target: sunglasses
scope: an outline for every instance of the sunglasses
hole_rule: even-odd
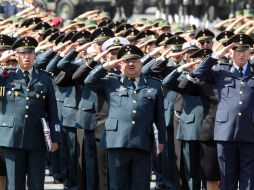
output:
[[[207,40],[203,41],[198,42],[202,45],[207,44],[211,44],[213,42],[210,40]]]

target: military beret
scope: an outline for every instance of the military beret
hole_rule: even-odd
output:
[[[86,28],[97,28],[98,27],[97,22],[98,21],[94,20],[89,19],[85,21],[85,24]]]
[[[138,18],[132,23],[139,26],[143,26],[144,24],[148,19],[143,17],[142,18]]]
[[[200,58],[204,59],[205,58],[209,55],[213,53],[214,52],[210,49],[200,49],[194,52],[194,53],[190,55],[190,58]]]
[[[164,19],[160,18],[155,18],[157,19],[153,20],[153,23],[155,27],[158,27],[158,24],[162,21],[166,21]]]
[[[44,31],[52,27],[46,22],[41,22],[37,24],[33,30],[43,30]]]
[[[176,35],[175,35],[171,37],[165,42],[165,45],[170,45],[172,49],[173,50],[177,51],[182,50],[182,46],[186,41],[183,37]]]
[[[57,44],[61,43],[62,39],[67,35],[65,33],[60,35],[55,39],[55,45],[59,45]]]
[[[12,50],[14,50],[21,53],[24,52],[33,52],[37,46],[38,44],[37,40],[35,38],[27,36],[28,37],[19,38],[21,39],[16,40],[12,46]]]
[[[140,31],[134,28],[131,28],[126,31],[125,32],[123,35],[125,37],[127,37],[125,38],[132,40],[130,39],[135,39],[136,37],[140,32]]]
[[[119,48],[125,45],[128,45],[130,43],[126,38],[118,37],[114,37],[112,38],[111,38],[105,41],[102,45],[102,51],[104,51],[110,48],[111,47],[119,47]]]
[[[183,33],[184,31],[184,29],[182,25],[175,24],[177,25],[173,25],[172,28],[172,34],[177,35],[179,35]]]
[[[57,37],[61,35],[62,34],[64,34],[64,32],[61,32],[59,31],[54,33],[49,37],[48,41],[51,42],[57,39]]]
[[[99,17],[100,15],[101,19],[111,19],[111,16],[109,12],[102,11],[101,13],[100,11]]]
[[[206,39],[210,39],[214,38],[214,33],[208,29],[206,28],[202,28],[204,29],[200,29],[196,31],[195,35],[195,39],[199,41],[206,40]]]
[[[164,46],[166,41],[171,37],[174,36],[170,33],[165,33],[161,34],[157,39],[155,43],[156,45],[157,46]]]
[[[144,55],[142,51],[137,46],[131,45],[128,45],[121,47],[118,52],[117,55],[117,59],[125,59],[123,60],[132,59],[139,59],[143,57]]]
[[[80,31],[76,33],[71,39],[71,40],[73,43],[76,42],[80,43],[80,44],[89,42],[91,40],[89,40],[91,33],[87,31]]]
[[[54,17],[51,21],[51,26],[54,27],[62,23],[63,21],[63,19],[59,16]]]
[[[67,33],[65,37],[60,41],[63,43],[64,43],[72,39],[72,37],[79,31],[71,31]]]
[[[48,37],[49,37],[54,33],[59,31],[59,30],[54,28],[50,28],[48,29],[43,33],[42,38],[45,39]]]
[[[134,28],[133,27],[132,25],[127,23],[122,23],[124,24],[119,25],[116,30],[115,32],[117,33],[122,32],[120,33],[124,32],[130,28]]]
[[[108,25],[113,21],[110,19],[105,19],[97,25],[99,26],[97,27],[108,27]]]
[[[156,40],[156,33],[150,30],[145,30],[141,31],[138,35],[137,33],[136,40],[140,41],[144,41],[152,39],[154,39],[155,42]]]
[[[252,45],[253,47],[253,39],[249,36],[245,34],[237,34],[233,36],[227,41],[227,45],[232,44],[230,43],[235,43],[236,45],[237,46],[232,49],[234,50],[246,50],[250,48]]]
[[[0,50],[7,50],[11,49],[12,44],[13,46],[14,40],[13,38],[8,36],[9,35],[0,34]]]
[[[169,21],[163,20],[158,23],[158,27],[163,28],[171,28],[170,24],[167,22]]]
[[[90,41],[93,41],[97,43],[102,43],[106,41],[108,39],[112,37],[114,37],[114,32],[110,29],[106,27],[102,27],[100,28],[99,28],[92,32],[90,36]]]
[[[229,39],[230,38],[235,34],[231,31],[224,31],[220,33],[216,36],[216,40],[222,43],[223,43],[224,47],[226,44],[226,43]]]

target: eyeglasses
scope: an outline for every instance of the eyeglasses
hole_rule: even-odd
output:
[[[210,40],[207,40],[203,41],[198,42],[202,45],[207,44],[211,44],[213,42]]]

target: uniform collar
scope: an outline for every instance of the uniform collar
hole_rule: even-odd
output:
[[[245,75],[248,65],[248,61],[244,64],[243,69],[242,73],[243,72]],[[239,66],[236,65],[234,61],[233,63],[234,67],[238,70],[239,70]]]

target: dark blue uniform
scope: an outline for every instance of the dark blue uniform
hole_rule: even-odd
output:
[[[253,118],[254,109],[253,105],[254,95],[253,91],[254,83],[254,78],[253,67],[250,63],[246,63],[247,69],[242,77],[240,71],[235,66],[219,65],[213,69],[212,68],[217,62],[217,60],[209,56],[205,61],[200,64],[198,68],[193,71],[193,76],[203,79],[216,85],[218,90],[218,106],[215,120],[214,139],[218,141],[217,147],[221,176],[221,189],[225,190],[237,189],[237,184],[239,179],[239,189],[253,189],[254,175],[253,176],[254,156],[254,133],[253,129],[254,125]]]

